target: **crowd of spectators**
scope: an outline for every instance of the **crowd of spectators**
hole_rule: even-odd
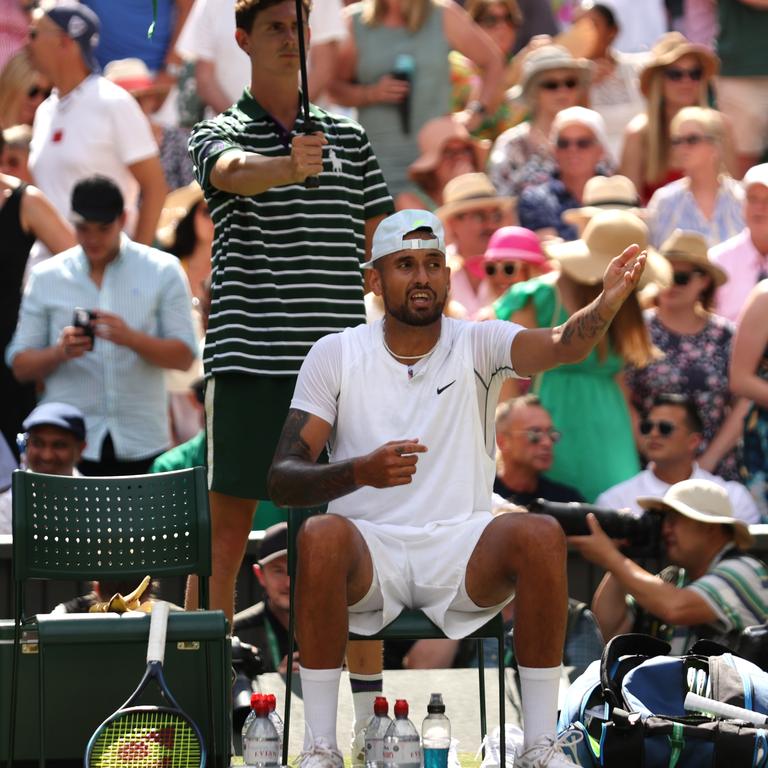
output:
[[[366,163],[366,186],[348,206],[361,219],[325,213],[359,256],[372,225],[395,207],[433,210],[445,225],[452,273],[450,315],[476,321],[497,318],[536,328],[558,325],[595,298],[608,261],[633,242],[650,251],[641,287],[616,317],[605,339],[588,359],[506,387],[497,423],[499,467],[495,491],[523,504],[538,496],[640,509],[636,496],[662,496],[675,482],[704,478],[725,487],[737,517],[748,522],[768,521],[768,79],[768,4],[755,0],[720,0],[716,17],[700,3],[637,2],[577,0],[361,0],[315,0],[310,19],[309,96],[326,110],[318,123],[349,149],[324,155],[345,190]],[[163,451],[191,439],[190,462],[204,456],[203,413],[199,389],[212,281],[213,299],[206,375],[235,369],[275,378],[296,372],[305,352],[275,354],[266,337],[244,331],[257,302],[278,301],[252,274],[251,299],[237,303],[244,265],[226,261],[226,248],[293,248],[296,239],[290,199],[300,199],[303,186],[283,183],[269,216],[247,201],[255,195],[213,168],[225,150],[268,151],[278,139],[287,148],[297,125],[244,136],[268,111],[252,112],[253,51],[236,23],[232,0],[159,0],[154,21],[151,0],[0,1],[0,347],[0,424],[6,445],[19,461],[18,433],[29,431],[27,447],[41,444],[30,420],[36,401],[80,408],[70,464],[89,474],[145,472]],[[320,321],[303,292],[272,313],[289,329],[294,302],[308,301],[301,343],[309,344],[350,316],[352,324],[382,315],[372,293],[360,302],[345,260],[349,314],[331,305],[341,286],[322,294],[333,322]],[[282,287],[304,279],[289,265],[269,267]],[[255,450],[271,456],[277,438],[248,434]],[[193,124],[227,110],[225,118],[191,134]],[[315,243],[329,263],[335,257],[318,236]],[[261,226],[249,229],[236,217],[258,217]],[[86,310],[86,327],[72,320],[76,310]],[[623,626],[626,616],[616,608],[610,622]],[[47,428],[70,418],[62,409]]]

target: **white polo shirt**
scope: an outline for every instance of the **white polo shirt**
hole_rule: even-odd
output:
[[[100,75],[92,74],[72,91],[61,98],[56,90],[40,106],[36,112],[30,149],[29,164],[35,182],[62,215],[69,218],[72,188],[80,180],[94,174],[106,175],[120,187],[128,216],[126,231],[131,234],[135,226],[139,193],[139,185],[127,166],[158,155],[158,148],[149,122],[136,101],[129,93]]]
[[[442,522],[467,520],[474,512],[492,510],[491,496],[495,469],[495,408],[503,380],[515,375],[511,361],[511,343],[522,326],[502,321],[475,323],[442,317],[442,333],[433,355],[411,367],[398,363],[383,347],[383,320],[326,336],[313,345],[300,371],[291,407],[316,415],[334,427],[330,445],[330,459],[333,463],[365,455],[389,441],[416,438],[429,449],[418,455],[418,465],[411,484],[382,489],[363,487],[330,503],[327,511],[344,516],[421,532]]]

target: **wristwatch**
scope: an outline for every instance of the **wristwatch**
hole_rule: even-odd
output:
[[[473,100],[468,102],[466,106],[467,110],[475,114],[482,116],[487,115],[488,110],[486,106],[482,102],[478,100]]]

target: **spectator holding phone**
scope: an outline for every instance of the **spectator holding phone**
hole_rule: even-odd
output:
[[[71,200],[78,244],[33,268],[23,297],[16,331],[6,351],[6,361],[18,380],[44,382],[43,402],[56,401],[76,406],[84,413],[89,439],[79,468],[86,475],[123,475],[144,473],[170,442],[163,369],[189,369],[197,349],[191,313],[191,297],[185,276],[175,256],[132,242],[123,232],[126,217],[123,197],[117,185],[105,177],[93,176],[76,183]]]

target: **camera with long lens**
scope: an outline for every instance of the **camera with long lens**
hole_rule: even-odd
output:
[[[538,498],[528,506],[530,512],[549,515],[555,518],[567,536],[589,535],[590,531],[586,518],[588,513],[593,513],[604,532],[612,539],[620,539],[629,541],[628,549],[635,555],[657,555],[661,547],[661,531],[662,515],[646,512],[638,516],[626,510],[620,510],[575,502],[553,502]]]

